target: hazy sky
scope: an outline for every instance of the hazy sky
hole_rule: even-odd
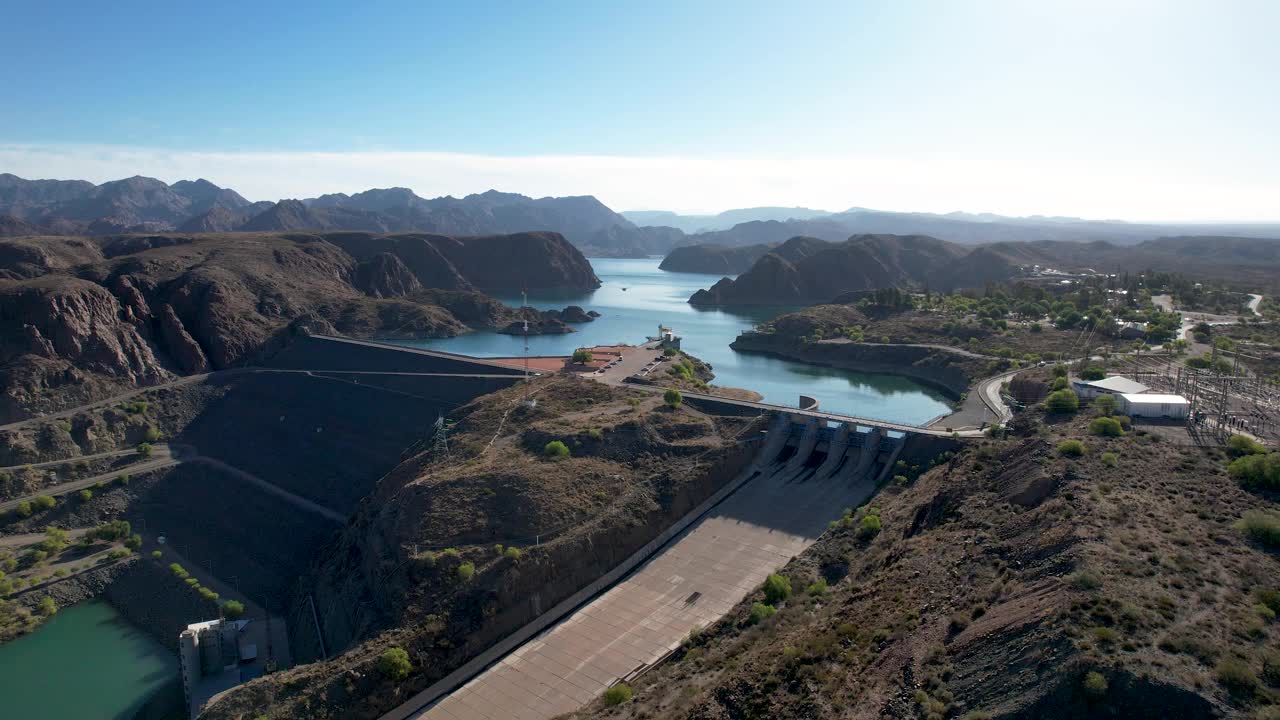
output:
[[[769,2],[519,3],[139,2],[69,3],[14,3],[0,25],[0,170],[28,177],[111,179],[139,173],[171,180],[202,176],[258,200],[402,185],[428,196],[500,189],[535,195],[594,194],[616,209],[656,208],[695,212],[764,204],[939,211],[962,210],[1151,219],[1280,219],[1280,2],[1045,2]]]

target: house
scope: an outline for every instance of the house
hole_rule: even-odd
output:
[[[1116,330],[1117,337],[1130,340],[1141,339],[1146,337],[1146,329],[1144,324],[1133,322],[1118,323]]]
[[[1078,379],[1073,381],[1072,386],[1077,395],[1084,399],[1094,398],[1103,394],[1117,395],[1128,394],[1139,394],[1148,392],[1150,388],[1138,382],[1122,376],[1110,376],[1100,380],[1092,381]]]
[[[1190,415],[1190,403],[1184,396],[1168,394],[1120,394],[1122,411],[1131,417],[1184,419]]]

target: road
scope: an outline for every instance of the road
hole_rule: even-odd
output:
[[[1263,296],[1258,294],[1249,294],[1250,299],[1248,303],[1248,308],[1252,311],[1255,316],[1261,317],[1260,306]]]
[[[7,471],[12,471],[30,468],[40,468],[56,466],[74,462],[89,461],[114,457],[120,457],[137,454],[137,450],[133,448],[87,455],[76,456],[72,458],[25,464],[21,465],[0,467],[0,472]]]
[[[172,466],[182,461],[167,444],[154,445],[152,456],[142,462],[90,477],[62,483],[42,489],[40,492],[0,503],[0,512],[8,511],[24,501],[31,501],[41,495],[57,497],[84,489],[92,488],[100,482],[109,482],[123,475],[131,475]]]

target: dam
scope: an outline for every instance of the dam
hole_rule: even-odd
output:
[[[844,510],[864,503],[890,471],[910,438],[871,427],[831,422],[797,412],[777,414],[750,464],[728,484],[616,571],[622,578],[604,587],[591,586],[570,600],[578,604],[559,618],[536,623],[497,645],[383,717],[390,719],[460,720],[543,719],[578,709],[615,683],[631,679],[667,657],[691,631],[719,620],[775,571],[812,544]]]

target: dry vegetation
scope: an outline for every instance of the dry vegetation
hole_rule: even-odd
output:
[[[1247,491],[1227,475],[1225,451],[1176,444],[1177,433],[1136,429],[1121,438],[1102,438],[1088,432],[1089,414],[1046,422],[1037,410],[1022,415],[1008,438],[985,440],[904,486],[886,488],[872,502],[884,528],[876,535],[861,532],[859,522],[840,523],[782,571],[796,591],[771,618],[751,624],[752,606],[765,598],[762,589],[721,622],[690,638],[681,654],[633,684],[635,699],[608,708],[597,702],[578,717],[657,718],[866,718],[1275,717],[1280,706],[1280,631],[1273,615],[1280,603],[1280,558],[1236,527],[1246,511],[1277,507],[1277,497]],[[1087,447],[1080,458],[1063,457],[1056,447],[1073,438]]]

